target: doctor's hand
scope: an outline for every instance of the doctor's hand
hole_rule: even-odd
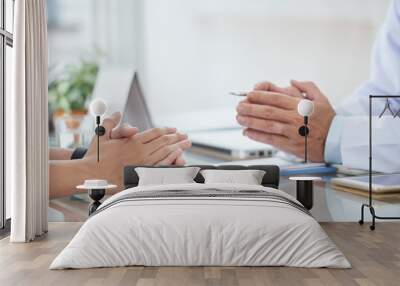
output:
[[[306,94],[307,98],[314,102],[314,112],[310,117],[309,123],[310,131],[308,139],[309,141],[309,157],[311,161],[318,162],[324,161],[324,151],[326,138],[332,121],[335,115],[335,111],[327,99],[313,82],[303,82],[292,80],[291,86],[284,88],[278,87],[271,83],[267,82],[256,85],[255,89],[248,94],[247,98],[239,103],[237,107],[237,122],[244,127],[244,135],[253,140],[269,144],[281,150],[295,155],[301,158],[304,156],[304,138],[298,134],[299,127],[303,125],[303,118],[297,113],[297,106],[300,100],[304,98],[302,94]]]

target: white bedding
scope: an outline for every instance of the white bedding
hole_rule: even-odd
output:
[[[117,200],[134,192],[180,190],[201,190],[212,188],[229,191],[250,190],[260,190],[284,196],[295,202],[293,197],[281,191],[260,186],[231,184],[178,184],[180,185],[146,186],[128,189],[109,198],[99,207],[104,209],[88,219],[68,245],[51,264],[50,269],[108,267],[134,265],[157,266],[192,266],[196,265],[233,266],[280,266],[350,268],[350,264],[341,252],[329,238],[317,222],[309,215],[290,205],[256,198],[215,198],[209,197],[157,198],[123,201],[113,204]]]

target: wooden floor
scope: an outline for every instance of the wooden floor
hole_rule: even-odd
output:
[[[49,264],[70,240],[83,223],[50,223],[50,231],[46,236],[32,243],[26,244],[10,244],[7,238],[0,241],[0,285],[4,286],[31,285],[48,285],[57,286],[66,285],[70,286],[77,285],[165,285],[169,286],[190,285],[291,285],[378,285],[386,286],[400,285],[400,223],[379,223],[375,232],[369,230],[368,225],[360,226],[355,223],[321,223],[324,229],[352,263],[353,268],[348,270],[334,269],[311,269],[280,267],[135,267],[91,269],[87,270],[48,270]]]

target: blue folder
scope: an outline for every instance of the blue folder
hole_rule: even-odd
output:
[[[333,174],[337,172],[337,168],[336,168],[332,166],[321,164],[322,165],[317,165],[309,164],[311,165],[303,164],[295,164],[297,165],[286,166],[282,166],[280,169],[280,174],[283,176],[299,175],[306,174]]]

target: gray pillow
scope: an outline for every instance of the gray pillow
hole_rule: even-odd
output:
[[[200,169],[199,167],[170,168],[154,168],[138,167],[134,169],[138,175],[139,179],[138,186],[158,185],[173,184],[195,183],[194,179],[198,173]]]
[[[205,183],[234,183],[239,184],[258,185],[262,185],[262,180],[266,172],[261,170],[203,170],[200,172],[205,179]]]

